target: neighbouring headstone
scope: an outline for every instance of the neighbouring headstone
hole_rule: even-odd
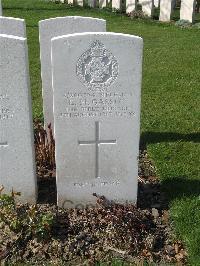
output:
[[[126,13],[130,13],[134,11],[136,9],[137,1],[138,0],[126,0]]]
[[[102,8],[106,7],[107,5],[107,0],[99,0],[99,7]]]
[[[94,8],[96,4],[96,0],[88,0],[88,6]]]
[[[112,9],[121,10],[121,0],[112,0]]]
[[[165,22],[170,21],[172,9],[173,7],[172,8],[173,2],[173,0],[161,0],[160,11],[160,13],[159,20]]]
[[[21,193],[21,197],[19,199],[23,202],[36,203],[36,181],[33,137],[32,116],[31,100],[30,93],[27,48],[26,39],[19,37],[1,34],[0,37],[0,114],[0,185],[4,186],[3,192],[10,192],[13,190]]]
[[[142,67],[143,40],[139,37],[114,33],[83,33],[52,38],[52,55],[55,127],[57,185],[58,201],[60,207],[77,207],[95,203],[95,197],[91,194],[96,193],[104,196],[111,200],[124,203],[127,201],[136,202],[137,198],[138,156],[139,148],[140,106],[140,98]]]
[[[154,0],[154,5],[156,8],[160,7],[160,0]]]
[[[144,13],[145,14],[150,17],[153,15],[154,5],[154,0],[140,0],[140,2],[142,6],[142,10]]]
[[[93,32],[102,31],[100,32],[106,31],[106,21],[101,19],[73,16],[67,17],[60,17],[44,20],[39,22],[40,44],[41,73],[42,78],[43,100],[44,123],[46,128],[51,123],[53,128],[54,119],[53,118],[53,98],[52,85],[51,62],[51,39],[54,37],[74,33],[78,32],[95,31]]]
[[[76,1],[77,5],[82,6],[83,6],[84,2],[83,4],[83,0],[78,0]]]
[[[192,23],[194,19],[194,15],[195,9],[196,0],[183,0],[181,1],[180,16],[180,20],[186,20]]]
[[[26,37],[26,28],[24,19],[13,18],[9,17],[0,17],[0,34],[4,34],[16,36],[21,37]]]

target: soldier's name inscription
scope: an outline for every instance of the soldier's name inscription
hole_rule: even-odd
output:
[[[59,114],[63,118],[98,117],[106,116],[109,117],[131,117],[135,114],[130,100],[132,97],[132,93],[118,92],[119,93],[107,92],[94,92],[84,93],[68,91],[63,95],[65,106],[65,110]]]

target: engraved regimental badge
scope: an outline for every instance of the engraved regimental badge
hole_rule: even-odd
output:
[[[101,42],[97,40],[97,41],[93,42],[89,49],[80,56],[77,63],[76,69],[76,73],[80,81],[84,83],[85,86],[92,90],[104,90],[114,82],[118,75],[119,68],[118,63],[116,59],[110,51],[106,50],[105,46]]]

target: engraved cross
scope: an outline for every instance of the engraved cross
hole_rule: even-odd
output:
[[[95,176],[96,178],[100,178],[99,173],[99,146],[102,144],[116,144],[116,140],[101,140],[100,137],[100,124],[99,122],[95,122],[95,140],[87,141],[78,141],[78,144],[81,145],[89,145],[94,144],[95,146],[95,155],[96,159],[95,166]]]

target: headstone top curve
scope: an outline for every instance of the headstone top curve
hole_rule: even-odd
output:
[[[135,35],[125,34],[121,33],[109,32],[84,32],[82,33],[78,33],[63,35],[52,38],[52,42],[56,40],[62,39],[65,38],[70,39],[68,38],[74,39],[78,38],[82,36],[84,37],[84,36],[88,37],[89,36],[107,36],[118,37],[122,37],[137,40],[139,40],[143,42],[143,38]]]
[[[86,20],[90,19],[94,21],[94,20],[99,21],[105,22],[106,24],[106,20],[98,18],[90,17],[74,16],[62,16],[64,17],[59,17],[51,18],[43,20],[41,20],[39,21],[39,25],[41,24],[48,23],[52,21],[53,23],[56,20],[70,20],[75,19],[73,20],[81,19],[83,20],[88,19]]]
[[[26,38],[13,35],[1,34],[0,33],[0,37],[6,38],[9,39],[13,39],[18,40],[25,41],[28,39]]]
[[[10,17],[8,17],[0,16],[1,19],[14,20],[25,22],[25,20],[20,18]]]

